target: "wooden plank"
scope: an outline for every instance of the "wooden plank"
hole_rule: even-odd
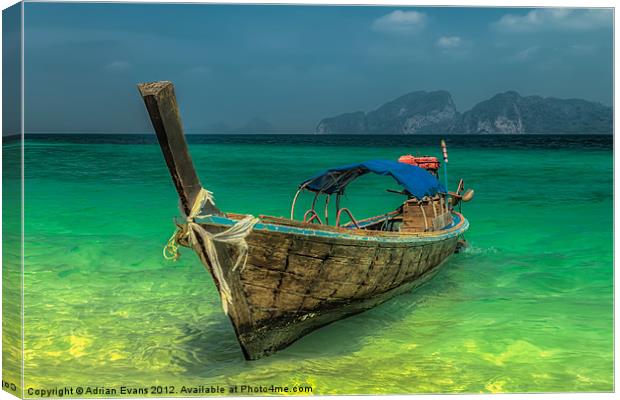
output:
[[[166,81],[144,83],[137,85],[142,96],[148,112],[165,160],[180,199],[181,209],[188,216],[202,186],[195,171],[193,163],[187,147],[174,90],[173,83]],[[208,214],[220,214],[219,210],[209,202],[204,209]]]
[[[247,263],[258,267],[276,271],[284,271],[287,267],[289,249],[293,240],[292,236],[286,235],[274,235],[270,233],[257,231],[253,231],[246,239],[249,249]]]
[[[243,286],[244,291],[248,301],[252,306],[263,308],[273,308],[274,302],[274,295],[273,290],[260,286],[255,285],[250,282],[245,282]]]
[[[246,264],[245,268],[242,268],[242,270],[240,278],[243,283],[247,282],[261,286],[266,288],[270,288],[271,290],[275,290],[278,282],[283,278],[283,272],[276,271],[262,268],[251,265]]]
[[[443,228],[449,224],[451,218],[451,214],[447,212],[442,214],[441,214],[434,218],[433,217],[432,223],[433,227],[435,230],[439,230]]]
[[[274,311],[274,316],[282,315],[288,312],[294,312],[301,308],[304,301],[304,296],[291,293],[283,292],[279,292],[275,305],[275,307],[278,309]]]
[[[298,254],[290,254],[288,257],[288,264],[287,271],[297,276],[303,277],[311,281],[317,276],[324,261],[323,259],[305,256]]]

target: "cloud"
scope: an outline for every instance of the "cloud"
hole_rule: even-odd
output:
[[[512,58],[513,60],[520,61],[525,61],[530,59],[534,56],[539,53],[540,49],[541,49],[540,46],[532,46],[527,48],[516,53]]]
[[[604,9],[576,9],[546,8],[532,10],[525,14],[508,14],[504,15],[491,25],[496,29],[503,32],[534,32],[546,30],[575,30],[582,31],[610,27],[612,23],[612,14],[610,10]]]
[[[124,61],[114,61],[109,63],[104,66],[104,69],[108,71],[117,72],[125,71],[131,68],[132,64],[128,62]]]
[[[569,46],[566,52],[570,54],[581,55],[586,55],[595,53],[597,50],[597,46],[592,44],[574,44]]]
[[[373,22],[372,27],[375,31],[397,34],[407,34],[419,32],[425,28],[427,21],[427,17],[425,13],[414,11],[408,11],[396,10],[380,17]]]
[[[444,49],[451,49],[458,48],[462,43],[462,41],[461,37],[457,36],[442,36],[437,40],[436,45],[441,48]]]

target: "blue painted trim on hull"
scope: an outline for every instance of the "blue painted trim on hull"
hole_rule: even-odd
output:
[[[296,234],[314,237],[324,237],[346,239],[357,241],[375,241],[385,243],[395,242],[396,243],[410,243],[433,242],[450,238],[463,234],[468,229],[469,224],[466,218],[457,214],[453,214],[453,223],[443,230],[449,230],[459,224],[462,217],[462,225],[457,229],[444,233],[417,235],[414,233],[410,235],[386,236],[374,236],[354,235],[343,232],[334,232],[317,229],[307,229],[296,227],[271,224],[260,222],[254,226],[254,230]],[[204,218],[196,218],[197,222],[203,224],[211,224],[225,226],[233,226],[238,220],[233,219],[222,216],[208,216]]]

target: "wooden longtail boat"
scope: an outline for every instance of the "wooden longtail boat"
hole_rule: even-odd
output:
[[[428,170],[403,162],[377,160],[328,170],[302,183],[293,202],[290,218],[263,216],[259,218],[220,211],[215,205],[210,195],[201,185],[194,169],[184,136],[173,86],[171,82],[155,82],[138,85],[180,200],[180,210],[186,219],[170,240],[167,250],[175,257],[177,244],[193,248],[213,277],[221,297],[223,308],[231,320],[245,358],[251,360],[270,354],[289,345],[309,332],[332,322],[366,310],[426,281],[457,248],[461,236],[468,228],[468,221],[452,208],[462,199],[467,200],[473,196],[473,190],[461,195],[462,181],[457,192],[447,192],[435,176],[439,163],[431,162]],[[404,189],[401,193],[407,198],[398,210],[356,222],[348,208],[340,208],[339,200],[347,184],[359,176],[370,172],[392,176]],[[331,195],[336,195],[337,218],[335,226],[327,225],[327,211],[324,224],[315,208],[319,196],[326,196],[325,211]],[[295,203],[300,191],[315,192],[314,202],[301,221],[293,220]],[[341,224],[339,218],[347,214],[350,223]]]

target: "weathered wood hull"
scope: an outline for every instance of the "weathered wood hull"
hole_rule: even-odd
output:
[[[467,221],[458,214],[458,221],[452,229],[432,234],[401,234],[365,236],[355,229],[356,234],[332,233],[314,235],[305,230],[258,224],[247,238],[248,256],[244,266],[234,269],[232,261],[237,258],[236,249],[220,244],[218,248],[222,269],[233,296],[228,312],[246,359],[257,359],[283,348],[310,332],[332,322],[366,310],[418,285],[433,275],[441,264],[455,251],[459,235],[467,229]],[[227,227],[216,223],[200,224],[212,232],[222,231]]]

